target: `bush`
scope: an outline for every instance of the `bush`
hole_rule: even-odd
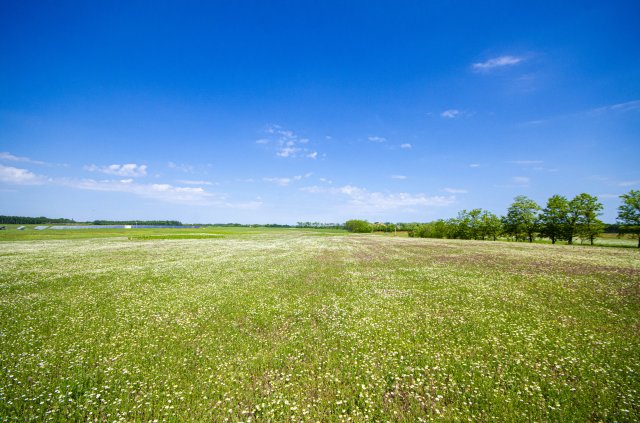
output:
[[[373,226],[368,221],[364,220],[350,220],[345,223],[345,227],[349,232],[360,233],[369,233],[373,231]]]

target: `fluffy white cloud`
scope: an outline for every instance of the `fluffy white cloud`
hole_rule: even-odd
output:
[[[269,138],[261,138],[256,141],[257,144],[269,144],[275,146],[276,150],[276,156],[284,158],[289,158],[304,157],[312,159],[316,159],[318,155],[317,151],[312,151],[305,146],[311,141],[308,138],[300,137],[297,134],[290,130],[284,129],[278,125],[270,125],[265,131],[269,136]]]
[[[140,165],[133,163],[127,164],[114,164],[106,166],[97,166],[93,164],[92,165],[84,166],[84,169],[88,171],[101,173],[125,177],[141,177],[146,176],[147,170],[147,165]]]
[[[392,179],[403,180],[407,179],[407,176],[403,175],[392,175],[391,177]]]
[[[37,175],[30,171],[26,169],[19,168],[8,166],[0,165],[0,182],[9,184],[24,185],[33,185],[45,183],[46,179],[42,177]]]
[[[400,145],[400,148],[405,149],[411,149],[412,147],[413,146],[409,143],[404,143]]]
[[[508,66],[512,66],[522,62],[525,59],[522,57],[507,55],[496,57],[483,62],[474,63],[472,66],[473,69],[477,71],[486,71],[491,70],[497,68]]]
[[[440,115],[442,116],[440,117],[452,119],[458,117],[460,117],[459,116],[461,112],[459,110],[455,109],[450,109],[443,111]]]
[[[388,141],[385,139],[387,138],[376,136],[369,136],[368,139],[369,141],[374,142],[380,143]]]

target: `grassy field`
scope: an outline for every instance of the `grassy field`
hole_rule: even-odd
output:
[[[640,421],[640,253],[634,249],[495,242],[418,239],[369,235],[348,235],[340,231],[229,228],[200,230],[8,231],[0,235],[0,421],[419,421]]]

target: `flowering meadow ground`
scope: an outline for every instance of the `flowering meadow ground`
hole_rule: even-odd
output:
[[[0,421],[448,421],[640,421],[640,254],[635,249],[403,238],[298,230],[246,230],[187,236],[94,237],[63,233],[44,239],[0,241]]]

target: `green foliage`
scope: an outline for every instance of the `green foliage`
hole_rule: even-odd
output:
[[[78,223],[71,219],[59,218],[36,217],[14,216],[6,216],[2,215],[0,218],[0,224],[49,224],[49,223],[53,224]]]
[[[373,231],[373,225],[365,220],[354,220],[356,219],[345,222],[345,229],[350,232],[357,233],[369,233]]]
[[[628,193],[620,196],[623,201],[618,210],[618,216],[617,220],[620,225],[620,234],[632,234],[633,236],[638,238],[638,248],[640,248],[640,190],[632,190]]]
[[[566,230],[567,218],[569,211],[569,203],[565,196],[555,195],[548,199],[548,201],[546,206],[540,215],[540,232],[541,236],[550,238],[553,244],[555,244],[557,240],[562,240],[567,232]]]
[[[597,217],[602,214],[603,206],[598,200],[599,199],[586,193],[582,193],[575,197],[572,201],[577,210],[578,214],[577,225],[575,233],[581,240],[589,240],[592,246],[596,236],[603,232],[604,227],[604,223]]]
[[[525,196],[517,196],[505,215],[502,220],[504,228],[504,232],[508,235],[514,237],[516,241],[528,239],[532,243],[535,236],[539,229],[539,221],[538,214],[540,210],[540,206],[534,201]]]

